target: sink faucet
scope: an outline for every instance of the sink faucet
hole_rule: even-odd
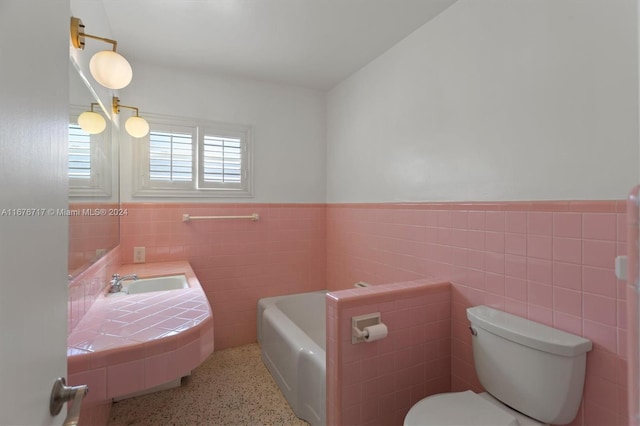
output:
[[[132,274],[121,277],[119,274],[116,273],[112,275],[112,280],[111,278],[109,292],[112,293],[116,293],[121,291],[122,289],[122,281],[131,279],[133,280],[137,280],[138,278],[137,274]]]

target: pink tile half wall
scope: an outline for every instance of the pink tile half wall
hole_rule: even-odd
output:
[[[451,357],[450,283],[436,280],[419,280],[412,282],[392,284],[332,292],[327,297],[327,425],[400,425],[412,404],[429,395],[450,391],[451,387],[450,365]],[[375,342],[351,344],[351,316],[380,312],[381,320],[388,328],[388,336]]]

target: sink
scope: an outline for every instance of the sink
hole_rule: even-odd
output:
[[[119,293],[132,294],[136,294],[150,292],[181,289],[189,288],[189,284],[185,275],[175,275],[171,276],[165,276],[146,278],[142,278],[136,281],[130,280],[124,281],[122,291]]]

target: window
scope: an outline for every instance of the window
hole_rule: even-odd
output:
[[[239,187],[242,181],[243,176],[242,159],[243,150],[242,139],[238,137],[215,136],[205,134],[200,149],[200,166],[202,171],[199,175],[199,183],[202,188],[215,187],[225,187],[230,188]]]
[[[251,128],[247,126],[198,121],[190,121],[178,118],[151,116],[145,115],[150,125],[150,132],[147,137],[133,140],[134,148],[134,192],[134,196],[177,197],[244,197],[251,196]]]
[[[110,166],[111,150],[111,135],[109,125],[102,133],[92,135],[81,129],[77,122],[77,116],[84,110],[80,107],[72,106],[70,120],[68,127],[68,161],[69,195],[74,197],[95,196],[110,197],[112,187]]]
[[[192,148],[193,138],[191,134],[166,132],[151,132],[149,144],[150,156],[149,168],[150,180],[155,181],[181,181],[192,182],[192,174],[193,155]]]
[[[74,123],[70,123],[68,127],[68,141],[69,145],[68,160],[69,179],[88,180],[91,178],[91,135],[80,128],[78,124]]]

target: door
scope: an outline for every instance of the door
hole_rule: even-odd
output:
[[[0,0],[0,425],[46,425],[63,423],[66,409],[56,417],[49,415],[49,400],[54,381],[58,376],[66,377],[67,266],[67,218],[57,213],[67,206],[66,132],[68,117],[69,0]]]

